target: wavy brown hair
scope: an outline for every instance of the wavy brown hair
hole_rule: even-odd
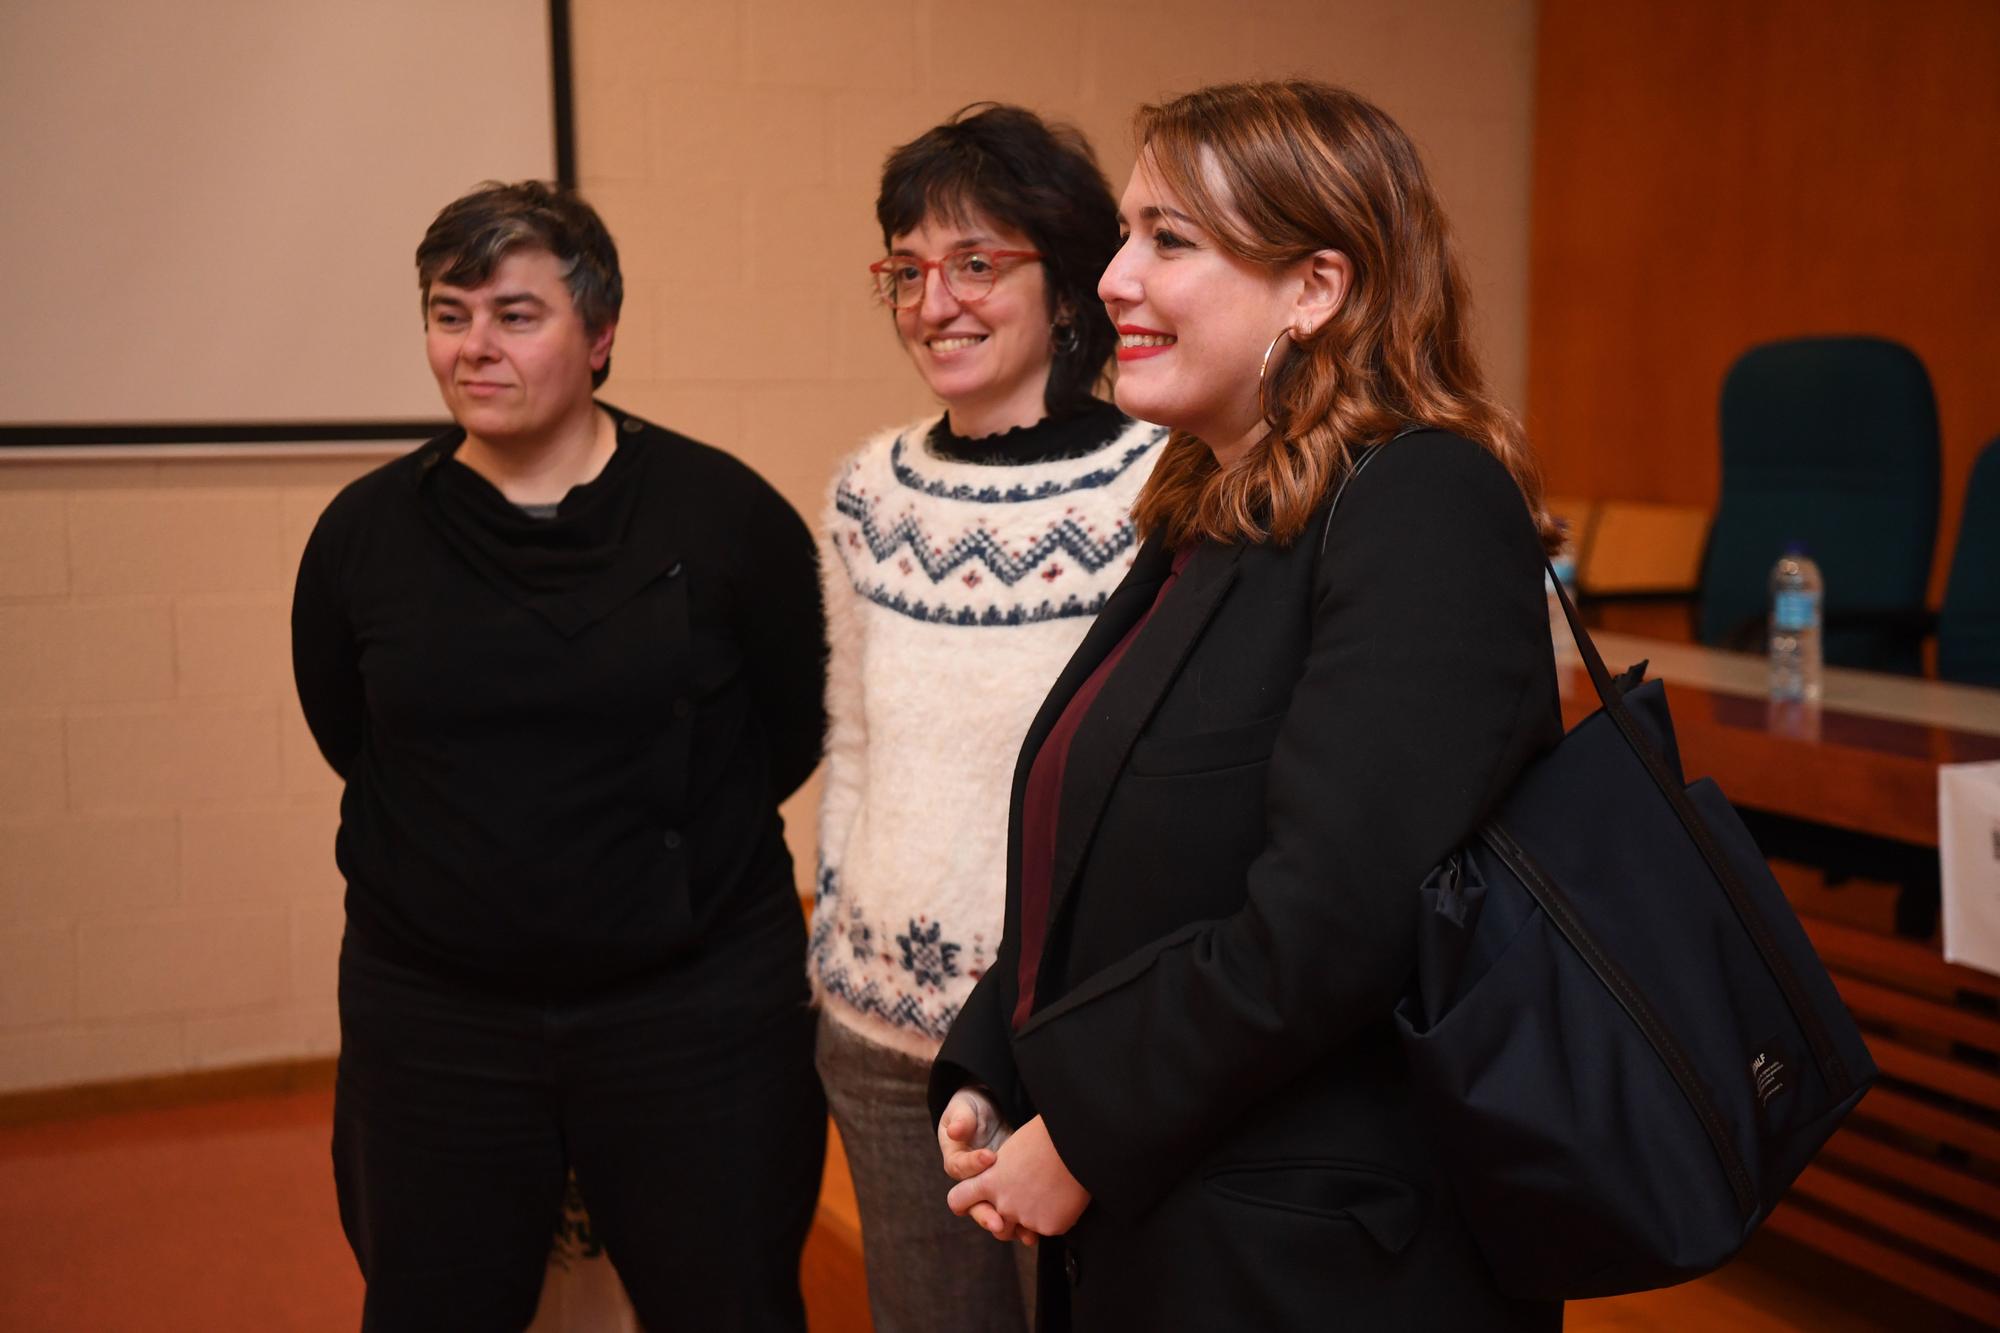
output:
[[[1351,465],[1357,451],[1412,425],[1453,431],[1486,447],[1516,479],[1547,549],[1560,545],[1560,532],[1543,505],[1539,473],[1517,420],[1489,394],[1470,340],[1467,287],[1441,204],[1411,140],[1388,114],[1350,91],[1308,80],[1215,85],[1137,111],[1134,128],[1142,159],[1224,251],[1253,263],[1281,268],[1328,249],[1347,255],[1354,275],[1336,314],[1292,349],[1264,386],[1268,435],[1224,469],[1204,442],[1176,429],[1134,507],[1139,529],[1177,544],[1197,538],[1290,544]]]

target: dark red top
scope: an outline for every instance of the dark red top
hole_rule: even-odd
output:
[[[1018,997],[1011,1021],[1015,1030],[1025,1023],[1032,1009],[1035,980],[1048,922],[1062,787],[1070,745],[1099,693],[1132,643],[1161,604],[1197,546],[1190,544],[1178,552],[1150,607],[1113,648],[1077,690],[1035,755],[1023,797],[1021,821],[1021,904]]]

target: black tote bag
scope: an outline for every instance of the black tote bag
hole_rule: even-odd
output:
[[[1670,1285],[1716,1268],[1736,1252],[1871,1083],[1877,1072],[1866,1045],[1743,823],[1712,781],[1684,782],[1662,685],[1638,682],[1644,663],[1614,683],[1558,581],[1562,605],[1602,706],[1524,773],[1492,817],[1422,885],[1417,984],[1395,1016],[1420,1107],[1463,1213],[1503,1288],[1522,1298],[1587,1298]]]

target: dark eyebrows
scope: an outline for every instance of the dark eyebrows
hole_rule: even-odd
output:
[[[954,239],[946,248],[946,254],[956,253],[972,250],[980,250],[993,248],[993,238],[983,235],[975,234]],[[891,248],[891,257],[918,257],[914,250],[907,247]]]
[[[526,292],[496,294],[491,299],[491,304],[496,307],[530,306],[544,310],[548,309],[548,303],[535,294]],[[433,290],[427,301],[427,308],[444,308],[467,309],[470,303],[462,296]]]

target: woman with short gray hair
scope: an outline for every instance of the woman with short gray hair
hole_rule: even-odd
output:
[[[455,427],[344,489],[321,517],[303,555],[293,610],[294,667],[304,713],[321,751],[346,782],[336,856],[348,883],[333,1156],[343,1224],[367,1283],[366,1329],[520,1331],[534,1314],[567,1174],[574,1171],[601,1239],[647,1327],[804,1330],[797,1266],[816,1202],[825,1124],[799,962],[804,931],[776,805],[812,772],[821,742],[821,624],[811,535],[779,494],[736,459],[593,399],[608,370],[622,292],[615,247],[596,214],[573,193],[534,183],[485,186],[444,209],[417,250],[428,359]]]

